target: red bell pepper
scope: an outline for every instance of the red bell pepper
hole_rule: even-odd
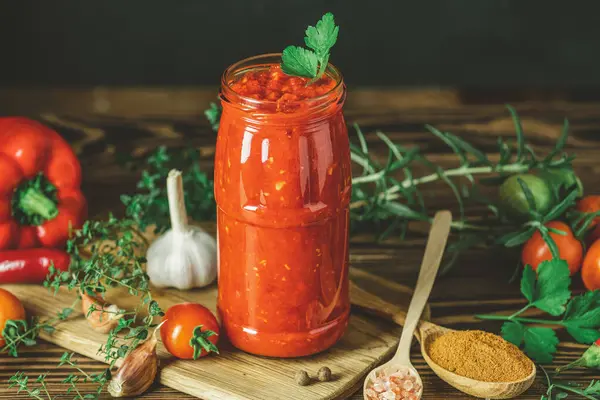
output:
[[[51,129],[35,121],[18,117],[0,118],[0,250],[40,247],[59,247],[64,245],[69,236],[71,229],[77,229],[82,225],[87,213],[87,204],[80,190],[81,180],[81,170],[79,161],[73,151],[60,135]]]
[[[39,248],[37,249],[16,250],[0,251],[0,284],[29,283],[34,283],[38,284],[43,282],[49,273],[49,268],[52,264],[57,271],[68,271],[70,263],[70,255],[63,250],[47,248]]]

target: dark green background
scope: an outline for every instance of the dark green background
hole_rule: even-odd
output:
[[[287,44],[301,44],[305,25],[314,23],[326,11],[333,11],[342,29],[339,40],[333,51],[332,61],[341,68],[349,85],[404,85],[579,86],[600,84],[600,3],[595,1],[556,1],[448,0],[442,1],[368,0],[302,1],[278,0],[176,0],[150,1],[128,0],[18,1],[0,0],[1,85],[158,85],[217,84],[221,73],[226,66],[242,58],[260,53],[281,51]]]

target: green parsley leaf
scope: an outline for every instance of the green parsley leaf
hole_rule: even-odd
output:
[[[592,380],[589,385],[585,388],[583,392],[588,395],[599,394],[600,394],[600,380]]]
[[[339,27],[335,25],[334,17],[332,13],[328,12],[317,22],[316,27],[310,26],[306,29],[305,34],[306,34],[305,41],[306,46],[313,50],[319,58],[322,58],[328,54],[330,50],[336,43],[339,31]]]
[[[317,23],[315,27],[309,26],[306,30],[305,43],[311,50],[296,46],[288,46],[283,50],[281,68],[285,74],[303,77],[312,78],[310,83],[319,78],[324,74],[328,64],[330,50],[336,42],[339,31],[339,27],[335,25],[334,17],[332,13],[326,13]]]
[[[525,298],[531,303],[534,301],[535,292],[536,274],[532,267],[530,265],[526,265],[524,269],[523,274],[521,281],[521,291]]]
[[[563,318],[563,324],[571,336],[581,343],[590,344],[600,338],[600,332],[598,329],[600,326],[600,291],[593,291],[575,297],[568,303],[566,312]]]
[[[318,59],[314,52],[297,46],[289,46],[284,49],[282,56],[282,61],[281,68],[285,74],[310,78],[315,78],[317,75],[318,63]]]
[[[571,281],[569,274],[568,264],[563,260],[552,259],[552,260],[542,262],[538,267],[537,271],[538,273],[537,282],[534,300],[532,304],[536,307],[554,316],[561,315],[565,310],[565,305],[571,296],[571,292],[569,288]]]
[[[525,326],[520,323],[511,321],[507,321],[502,325],[501,332],[503,338],[509,342],[517,346],[520,346],[524,339],[525,330]]]
[[[541,363],[552,363],[553,355],[556,351],[559,341],[553,329],[546,327],[526,327],[524,334],[524,349],[527,355]]]

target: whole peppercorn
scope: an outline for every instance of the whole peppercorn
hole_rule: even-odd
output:
[[[301,386],[305,386],[309,384],[311,379],[310,378],[308,374],[305,370],[301,370],[296,373],[295,378],[296,383]]]
[[[324,382],[330,381],[331,379],[332,374],[330,368],[326,367],[321,367],[318,372],[318,373],[317,377],[319,381]]]

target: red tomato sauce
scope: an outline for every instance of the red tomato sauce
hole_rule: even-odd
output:
[[[249,353],[279,357],[296,357],[320,352],[333,345],[343,334],[347,325],[350,307],[348,289],[348,232],[351,179],[349,143],[342,111],[345,90],[340,77],[329,75],[307,86],[308,79],[287,76],[275,65],[263,65],[228,80],[226,72],[221,93],[223,106],[215,160],[215,192],[218,208],[219,276],[218,308],[225,333],[233,345]]]

